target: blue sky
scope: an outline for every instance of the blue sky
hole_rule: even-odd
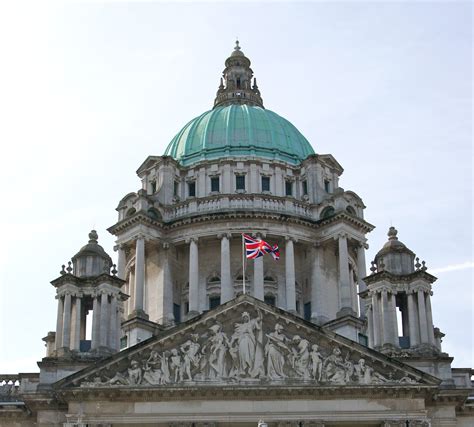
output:
[[[191,3],[134,2],[14,3],[0,5],[0,35],[3,41],[0,75],[0,138],[2,149],[0,164],[2,243],[0,250],[0,372],[36,371],[36,362],[44,356],[42,337],[55,328],[56,305],[54,288],[48,283],[57,277],[61,266],[86,242],[89,229],[97,228],[101,244],[113,256],[113,238],[105,230],[117,220],[115,209],[121,197],[140,187],[135,171],[147,155],[161,155],[171,138],[192,118],[211,108],[225,59],[232,50],[236,35],[252,64],[266,107],[289,119],[309,140],[317,153],[332,153],[345,169],[340,185],[358,193],[366,203],[366,219],[377,227],[369,236],[368,263],[385,241],[389,225],[397,226],[400,239],[428,264],[429,271],[440,277],[434,286],[433,307],[435,324],[446,334],[443,349],[455,357],[453,366],[473,366],[472,146],[472,8],[469,2],[349,2],[287,2]]]

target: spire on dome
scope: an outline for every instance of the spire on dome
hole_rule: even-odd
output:
[[[255,106],[263,107],[263,103],[255,78],[252,86],[253,71],[250,67],[251,62],[242,51],[240,45],[238,38],[235,43],[234,49],[229,57],[225,60],[225,67],[221,81],[214,103],[214,107],[219,106],[224,106],[234,104],[245,104]]]

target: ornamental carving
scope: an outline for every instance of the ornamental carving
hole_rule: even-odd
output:
[[[221,384],[300,383],[325,386],[344,385],[405,384],[417,384],[416,380],[401,369],[379,361],[375,362],[371,357],[347,345],[340,345],[321,333],[313,334],[307,329],[274,314],[270,316],[258,309],[236,313],[233,321],[226,318],[225,327],[215,317],[189,328],[189,332],[176,333],[145,348],[129,354],[86,376],[81,383],[81,387],[152,386],[166,386],[192,384]]]

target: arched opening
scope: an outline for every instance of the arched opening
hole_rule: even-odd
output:
[[[149,210],[148,208],[147,214],[151,219],[155,220],[159,220],[161,219],[161,215],[159,211],[158,210],[154,208],[150,208]]]
[[[136,213],[136,209],[134,208],[130,208],[126,213],[126,217],[130,217]]]
[[[346,211],[351,215],[356,216],[356,212],[354,208],[350,205],[346,207]]]
[[[325,219],[330,217],[334,215],[335,213],[335,209],[331,206],[327,206],[322,212],[320,216],[321,219]]]

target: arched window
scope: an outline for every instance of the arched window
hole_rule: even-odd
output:
[[[135,214],[136,213],[136,209],[135,208],[131,208],[127,211],[126,216],[127,217],[129,217]]]
[[[335,211],[333,207],[331,206],[327,206],[322,212],[320,217],[321,219],[325,219],[330,217],[334,215],[335,213]]]
[[[350,205],[346,207],[346,211],[350,214],[354,216],[356,216],[357,215],[355,209],[351,206]]]

